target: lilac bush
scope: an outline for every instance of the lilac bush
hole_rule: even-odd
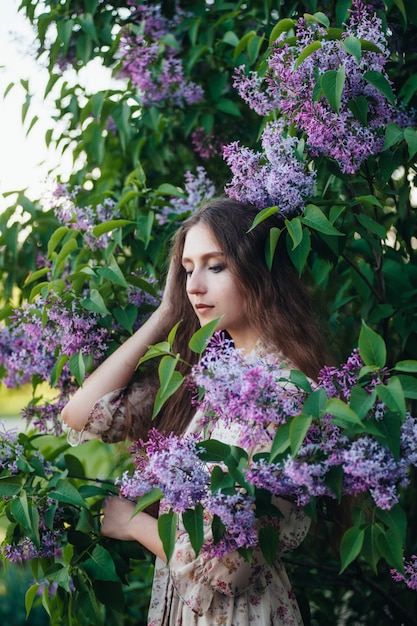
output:
[[[164,508],[182,514],[201,505],[215,524],[219,518],[224,530],[203,548],[218,556],[242,548],[253,548],[257,543],[257,492],[261,491],[296,502],[300,506],[310,506],[323,497],[337,500],[344,495],[372,500],[379,510],[388,511],[398,504],[401,490],[410,483],[409,466],[417,466],[417,421],[410,413],[395,417],[399,438],[398,454],[385,437],[385,428],[392,428],[393,411],[377,395],[396,383],[385,366],[366,368],[359,349],[355,349],[346,362],[339,366],[323,367],[315,384],[292,372],[275,356],[259,353],[246,357],[223,333],[215,333],[198,364],[193,367],[187,381],[192,391],[202,430],[216,423],[225,431],[231,431],[237,446],[232,454],[228,445],[194,435],[178,436],[164,435],[153,429],[148,440],[134,445],[135,469],[133,476],[126,472],[121,480],[121,494],[135,500],[156,487],[160,490]],[[219,465],[224,475],[217,487],[212,484],[210,475],[214,465]],[[354,408],[358,392],[367,410],[361,419],[355,413]],[[294,424],[303,433],[296,443],[291,434]],[[321,400],[311,404],[312,393]],[[369,334],[363,343],[373,337]]]
[[[385,141],[385,130],[390,121],[410,125],[410,118],[401,120],[394,104],[391,86],[386,70],[386,65],[389,54],[381,19],[374,14],[374,9],[360,0],[355,0],[348,21],[339,38],[328,37],[327,18],[313,19],[304,16],[294,23],[295,37],[288,38],[286,32],[282,32],[274,43],[267,59],[268,68],[264,76],[252,71],[247,74],[243,65],[235,71],[234,84],[240,96],[261,116],[266,117],[266,125],[261,137],[262,151],[256,152],[235,142],[224,147],[224,157],[232,172],[232,180],[224,187],[227,194],[239,200],[252,202],[260,208],[277,205],[284,216],[293,216],[303,211],[306,199],[314,192],[314,173],[308,163],[319,157],[327,157],[336,161],[343,173],[351,174],[356,173],[367,158],[380,152]],[[302,159],[297,149],[298,137],[305,139],[305,153]],[[271,115],[278,116],[279,122],[271,121]],[[340,93],[336,90],[339,82]]]
[[[162,14],[160,4],[153,5],[142,3],[131,2],[132,18],[133,25],[130,31],[123,29],[120,40],[121,76],[129,78],[138,89],[141,101],[144,106],[155,106],[162,107],[168,104],[175,106],[189,105],[199,101],[204,97],[203,89],[194,82],[188,79],[181,60],[179,50],[171,42],[167,43],[164,37],[168,35],[174,37],[175,26],[180,23],[183,17],[183,12],[178,3],[175,3],[174,17],[171,21]]]
[[[2,382],[9,388],[19,387],[27,383],[32,383],[35,387],[42,382],[50,383],[55,369],[57,360],[61,357],[65,360],[55,385],[58,391],[58,397],[44,405],[32,404],[26,408],[24,415],[38,427],[41,432],[54,432],[58,435],[62,430],[59,413],[69,396],[76,388],[69,366],[68,358],[79,353],[91,358],[97,365],[107,352],[110,338],[109,331],[100,326],[100,315],[83,310],[75,301],[68,303],[61,297],[51,293],[47,298],[40,296],[32,303],[25,303],[20,309],[16,309],[10,325],[0,328],[0,365],[3,370]]]
[[[85,243],[92,251],[105,249],[109,246],[110,237],[107,232],[98,237],[94,236],[93,231],[94,227],[104,222],[119,218],[121,213],[115,206],[115,201],[110,198],[106,198],[103,202],[92,206],[78,206],[77,201],[77,196],[80,190],[79,186],[71,188],[67,184],[57,183],[55,187],[51,190],[45,190],[43,198],[44,208],[53,210],[54,214],[61,224],[65,225],[72,229],[78,230],[81,234]]]

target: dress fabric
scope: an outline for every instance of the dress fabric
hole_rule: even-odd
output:
[[[259,548],[255,548],[253,558],[250,564],[237,552],[228,554],[219,559],[211,556],[203,549],[197,557],[179,517],[178,535],[173,555],[168,565],[157,557],[155,564],[155,572],[148,617],[148,626],[303,626],[302,618],[281,558],[283,553],[297,548],[308,532],[310,520],[299,507],[280,498],[274,500],[284,517],[268,518],[267,523],[276,527],[279,532],[279,548],[277,557],[273,565],[267,565]],[[120,396],[120,390],[115,390],[97,402],[92,413],[100,423],[100,415],[106,415],[106,429],[111,421],[110,416],[116,413],[120,421],[123,410],[117,400]],[[216,439],[231,445],[237,445],[238,431],[224,427],[220,419],[205,427],[204,438]],[[197,412],[186,432],[201,432],[201,414]],[[205,542],[211,542],[211,520],[205,519]],[[281,362],[283,378],[289,375],[289,368]],[[265,350],[258,347],[255,354],[265,356]],[[277,363],[277,352],[270,356]],[[252,455],[260,449],[249,451]]]

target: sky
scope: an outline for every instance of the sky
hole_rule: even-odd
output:
[[[35,59],[36,51],[36,42],[33,29],[22,13],[16,11],[20,0],[2,0],[2,18],[0,22],[0,204],[0,211],[11,203],[1,196],[10,191],[26,189],[28,197],[32,199],[39,198],[45,185],[49,170],[53,168],[65,178],[69,173],[72,165],[70,155],[64,157],[50,149],[46,148],[44,137],[46,129],[59,124],[52,120],[54,109],[52,96],[45,100],[43,94],[49,78],[48,71]],[[87,89],[97,90],[116,83],[110,79],[109,71],[96,65],[80,73],[78,83],[86,85]],[[21,109],[26,93],[20,83],[20,79],[29,80],[29,89],[32,95],[32,102],[25,125],[22,124]],[[35,114],[40,119],[27,136],[28,124]],[[2,97],[10,82],[16,83],[7,96]],[[69,71],[64,77],[71,81],[73,75]]]
[[[43,100],[41,95],[48,80],[47,72],[34,60],[35,41],[32,28],[22,15],[17,12],[18,0],[2,0],[2,19],[0,23],[0,146],[0,190],[2,194],[9,191],[23,189],[28,187],[35,196],[40,188],[50,167],[60,162],[57,155],[45,148],[44,134],[53,112],[53,107]],[[33,96],[34,108],[32,116],[36,113],[40,120],[27,137],[22,123],[21,109],[25,96],[25,91],[19,83],[20,79],[29,79]],[[4,99],[4,91],[11,82],[17,82]]]

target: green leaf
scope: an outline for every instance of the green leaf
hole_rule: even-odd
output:
[[[272,227],[269,232],[267,240],[265,246],[265,257],[268,268],[271,272],[274,256],[277,244],[281,233],[280,229],[276,227]]]
[[[223,468],[218,465],[214,465],[211,471],[210,480],[210,484],[212,492],[215,493],[220,490],[225,489],[229,489],[234,487],[234,481],[230,474],[224,471]]]
[[[174,326],[170,331],[167,338],[169,345],[172,346],[174,342],[176,335],[176,334],[181,323],[182,323],[181,320],[179,322],[174,325]]]
[[[193,334],[188,344],[190,349],[194,352],[198,354],[202,354],[206,348],[208,341],[215,331],[221,320],[221,318],[216,318],[203,326]]]
[[[365,324],[363,320],[359,337],[358,346],[360,355],[366,366],[375,367],[379,369],[383,368],[386,363],[386,347],[383,338]]]
[[[362,551],[362,556],[371,566],[375,575],[377,575],[377,564],[381,558],[381,554],[378,545],[379,538],[383,531],[383,530],[379,524],[372,523],[366,528],[365,533],[365,538]]]
[[[399,504],[395,504],[391,509],[387,510],[378,509],[377,511],[378,517],[387,527],[393,531],[405,542],[407,533],[407,518],[406,514],[404,510]]]
[[[352,36],[348,36],[342,40],[342,46],[347,53],[353,56],[357,61],[359,63],[361,59],[361,42],[356,37]]]
[[[405,398],[410,399],[417,399],[417,381],[415,377],[407,375],[401,375],[401,374],[397,376],[402,386]]]
[[[17,476],[6,476],[4,477],[0,477],[0,498],[10,498],[19,494],[22,488],[21,479]]]
[[[302,240],[300,244],[294,249],[291,248],[292,241],[290,236],[287,232],[286,245],[287,243],[287,250],[291,260],[300,275],[301,275],[307,261],[311,248],[311,238],[309,230],[306,227],[302,232]]]
[[[404,139],[404,130],[398,126],[399,125],[393,122],[387,124],[385,131],[385,139],[384,144],[381,151],[389,150],[388,149]]]
[[[174,371],[171,376],[169,380],[165,383],[164,389],[159,388],[155,398],[152,419],[156,417],[165,403],[179,388],[182,384],[184,380],[184,376],[178,371]]]
[[[197,449],[201,450],[199,451],[199,457],[202,461],[207,462],[224,462],[229,457],[230,453],[230,446],[219,441],[214,439],[210,439],[197,444]]]
[[[133,334],[133,327],[138,315],[137,307],[130,302],[125,308],[120,308],[118,307],[114,308],[112,312],[115,319],[121,326],[129,332]]]
[[[181,198],[185,198],[185,193],[179,188],[171,184],[167,183],[164,183],[158,186],[157,193],[160,195],[166,195],[173,196]]]
[[[290,424],[290,428],[289,432],[290,438],[290,444],[292,456],[296,455],[303,442],[312,422],[312,418],[304,414],[300,414],[293,419]]]
[[[197,557],[204,543],[204,527],[203,508],[200,503],[195,508],[186,510],[182,515],[183,524],[189,536],[191,544]]]
[[[306,46],[296,60],[294,65],[294,69],[297,69],[303,62],[309,56],[318,50],[321,49],[322,46],[320,41],[314,41]]]
[[[303,216],[300,218],[303,224],[326,235],[337,236],[344,235],[336,229],[324,214],[320,208],[315,205],[310,204],[307,205]]]
[[[394,367],[395,370],[398,371],[406,372],[417,373],[417,360],[404,360],[397,362]]]
[[[303,239],[303,230],[302,225],[300,219],[297,217],[290,220],[285,220],[285,224],[287,228],[288,233],[292,240],[293,244],[293,250],[300,245]]]
[[[87,505],[83,498],[80,495],[78,491],[71,483],[64,479],[58,479],[55,490],[49,491],[48,496],[52,499],[79,507],[87,508]]]
[[[335,423],[343,427],[348,427],[353,424],[356,424],[361,426],[363,425],[357,414],[344,402],[338,398],[331,398],[327,400],[326,407],[326,413],[330,414],[336,418]]]
[[[354,116],[363,126],[367,126],[368,122],[368,117],[369,103],[365,96],[359,95],[357,98],[351,99],[347,102],[348,107]]]
[[[354,387],[351,392],[349,403],[351,409],[360,419],[364,419],[368,413],[375,403],[376,397],[376,392],[374,391],[370,393],[361,387]]]
[[[95,226],[92,231],[94,237],[98,238],[104,234],[134,223],[133,221],[125,219],[116,219],[104,222]]]
[[[75,354],[74,354],[69,358],[68,362],[68,366],[71,373],[75,378],[79,386],[83,386],[82,385],[84,381],[86,371],[84,358],[81,351]]]
[[[110,314],[110,312],[107,308],[105,304],[104,300],[100,293],[97,289],[91,289],[89,297],[83,299],[80,303],[83,308],[90,311],[103,315]]]
[[[345,570],[347,566],[357,558],[361,551],[363,545],[365,533],[364,530],[355,526],[348,529],[344,534],[340,545],[341,565],[340,574]]]
[[[174,373],[179,360],[179,354],[175,357],[168,355],[162,358],[159,364],[158,369],[160,384],[161,393],[164,394],[167,390]]]
[[[56,248],[69,231],[69,228],[65,226],[61,226],[54,231],[48,242],[48,258],[50,258],[52,253]]]
[[[417,131],[415,128],[407,127],[404,131],[404,138],[407,142],[409,154],[409,160],[413,159],[417,152]]]
[[[323,73],[320,83],[323,91],[332,109],[337,113],[339,113],[343,89],[345,84],[346,72],[344,66],[342,66],[337,70],[329,70]]]
[[[309,395],[304,403],[303,408],[303,413],[317,419],[323,416],[326,409],[326,394],[325,389],[321,388],[314,391]]]
[[[17,523],[21,525],[26,531],[31,532],[32,528],[32,522],[29,510],[28,502],[26,492],[22,492],[19,498],[14,498],[10,505],[10,510]]]
[[[259,544],[266,562],[272,566],[274,563],[278,552],[279,544],[279,533],[276,528],[269,526],[262,526],[259,530],[258,537],[259,535]]]
[[[158,488],[153,488],[148,492],[141,496],[136,504],[133,512],[132,517],[138,513],[142,511],[152,504],[159,501],[163,496],[162,491]]]
[[[400,572],[404,573],[403,550],[403,544],[402,539],[399,533],[390,528],[378,537],[378,546],[382,556],[389,565]]]
[[[313,15],[308,13],[304,13],[304,18],[305,18],[307,22],[316,22],[322,25],[326,28],[329,28],[330,24],[329,18],[323,13],[321,12],[315,12]]]
[[[277,23],[274,27],[271,32],[269,41],[269,45],[272,46],[273,44],[283,32],[287,32],[294,28],[297,21],[289,18],[284,18]]]
[[[97,274],[108,280],[113,283],[121,286],[127,288],[128,284],[114,256],[115,255],[111,255],[105,267],[101,267],[97,269]]]
[[[312,388],[308,378],[304,373],[299,370],[291,370],[289,380],[294,384],[304,391],[311,392]]]
[[[369,70],[363,74],[363,78],[370,84],[381,92],[386,98],[390,104],[395,105],[395,97],[391,86],[389,82],[385,76],[379,72],[375,70]]]
[[[33,605],[33,603],[35,599],[38,595],[38,590],[40,586],[40,584],[39,583],[35,583],[28,589],[25,595],[25,599],[26,619],[27,619],[29,615]]]
[[[169,562],[173,554],[175,546],[176,535],[177,527],[177,515],[172,511],[168,512],[170,513],[165,513],[159,516],[158,521],[158,530],[163,546],[164,551],[168,562]]]
[[[357,218],[361,225],[372,233],[376,235],[377,237],[383,241],[385,241],[387,234],[384,226],[380,224],[366,214],[357,214]]]
[[[290,446],[290,429],[291,421],[290,419],[284,424],[278,425],[271,448],[270,457],[270,461],[271,463],[275,461],[277,457],[284,453]]]
[[[240,117],[241,113],[239,108],[233,100],[225,98],[222,98],[215,103],[215,105],[217,110],[222,112],[233,116]]]
[[[255,228],[259,224],[271,216],[277,213],[278,213],[279,210],[277,206],[272,206],[274,207],[268,207],[259,211],[255,218],[254,219],[252,224],[249,230],[247,231],[249,232]]]
[[[401,383],[398,377],[393,377],[389,379],[387,386],[377,384],[376,389],[377,394],[384,404],[393,411],[399,413],[402,419],[404,420],[406,415],[406,408],[403,389],[402,388]]]
[[[90,558],[89,558],[82,563],[82,567],[92,579],[94,579],[119,582],[120,580],[115,568],[115,564],[109,551],[102,546],[97,545],[94,549]]]

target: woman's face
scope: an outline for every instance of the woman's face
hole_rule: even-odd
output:
[[[253,328],[243,312],[244,308],[244,300],[236,280],[231,272],[219,243],[210,229],[202,223],[198,223],[189,230],[186,236],[184,245],[182,263],[186,273],[186,289],[189,300],[199,320],[200,324],[204,325],[216,318],[222,317],[217,329],[224,329],[231,335],[237,347],[249,352],[252,348],[261,334]]]

